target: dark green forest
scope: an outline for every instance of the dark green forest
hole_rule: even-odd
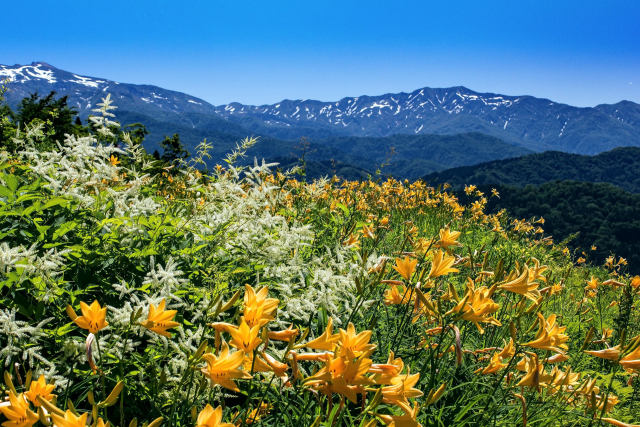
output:
[[[621,147],[593,156],[578,155],[554,151],[533,154],[512,159],[492,161],[471,166],[460,167],[434,173],[424,176],[424,180],[431,184],[449,183],[455,188],[469,184],[480,185],[496,185],[523,186],[531,184],[541,184],[561,180],[567,180],[610,183],[630,192],[640,193],[640,147]]]
[[[530,185],[523,187],[501,186],[478,186],[480,190],[490,195],[492,187],[499,191],[499,197],[490,197],[487,207],[492,214],[504,208],[512,217],[526,219],[543,217],[545,221],[543,226],[545,234],[553,236],[555,242],[567,241],[567,246],[575,252],[577,258],[583,256],[589,262],[601,264],[612,254],[626,258],[630,265],[631,272],[640,275],[640,195],[630,193],[610,184],[569,181],[558,181],[538,185]],[[468,200],[464,191],[457,191],[461,200]]]

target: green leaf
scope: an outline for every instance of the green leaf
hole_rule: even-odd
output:
[[[64,235],[70,231],[76,228],[79,224],[78,222],[74,221],[70,221],[63,223],[54,233],[52,237],[53,241]]]

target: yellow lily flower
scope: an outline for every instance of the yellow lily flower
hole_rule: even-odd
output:
[[[51,413],[51,417],[53,421],[55,427],[86,427],[87,423],[88,413],[76,416],[71,410],[67,410],[64,414],[64,416],[59,415],[55,413]]]
[[[248,285],[245,285],[244,306],[244,317],[246,322],[250,327],[259,326],[263,326],[275,318],[273,315],[279,304],[279,300],[274,298],[268,298],[268,287],[263,287],[257,292],[255,292],[254,288]]]
[[[447,255],[442,250],[438,250],[433,256],[431,269],[429,274],[429,278],[433,278],[452,273],[460,271],[456,268],[451,267],[455,262],[455,257]]]
[[[251,378],[251,375],[240,368],[244,360],[244,354],[241,350],[230,354],[228,345],[224,342],[218,356],[211,353],[207,353],[202,356],[207,365],[201,370],[205,376],[209,378],[213,384],[217,384],[234,391],[240,391],[234,381],[236,379],[244,379]]]
[[[501,326],[501,321],[490,315],[498,311],[499,305],[490,298],[491,290],[485,286],[476,289],[473,281],[468,279],[466,294],[448,314],[454,312],[461,313],[462,319],[469,321],[475,324],[481,334],[484,333],[484,329],[480,326],[480,323],[488,323],[497,326]]]
[[[414,272],[415,272],[418,260],[411,258],[407,256],[403,259],[397,258],[395,260],[396,265],[392,267],[404,278],[409,281]]]
[[[556,315],[552,314],[545,320],[544,316],[538,312],[539,328],[537,334],[534,340],[524,344],[523,345],[544,350],[548,350],[563,354],[568,348],[566,343],[570,338],[562,332],[566,331],[566,327],[562,327],[556,324]]]
[[[41,375],[37,381],[32,381],[27,392],[24,393],[25,397],[30,401],[37,407],[41,405],[37,398],[40,396],[43,400],[51,401],[53,397],[52,391],[55,387],[55,383],[47,384],[44,375]]]
[[[498,286],[498,289],[506,290],[523,296],[535,302],[541,297],[541,295],[538,289],[539,284],[534,281],[530,281],[531,277],[536,275],[535,271],[533,275],[525,264],[521,273],[518,277]],[[513,278],[513,274],[509,276]]]
[[[617,361],[619,359],[620,353],[619,345],[614,347],[601,350],[594,350],[586,351],[584,352],[595,357],[602,358],[608,360],[613,360]]]
[[[410,302],[410,296],[411,292],[406,289],[404,285],[393,285],[385,291],[384,296],[384,305],[395,305],[404,304]]]
[[[346,332],[344,329],[340,329],[339,334],[340,336],[338,342],[339,347],[338,356],[346,356],[350,358],[355,358],[364,354],[366,356],[370,355],[376,347],[374,344],[369,344],[372,333],[372,331],[368,330],[356,334],[354,323],[349,323]]]
[[[96,299],[90,306],[83,302],[80,302],[82,316],[78,316],[70,305],[67,306],[67,313],[75,324],[81,328],[85,329],[94,334],[108,326],[108,322],[106,322],[106,307],[102,308]]]
[[[458,231],[450,231],[449,226],[439,231],[439,240],[435,243],[434,247],[439,248],[446,250],[453,246],[460,246],[460,244],[457,240],[462,233]]]
[[[340,334],[332,334],[333,326],[333,321],[331,317],[329,317],[327,326],[325,330],[322,335],[313,340],[295,347],[305,347],[317,350],[323,350],[332,351],[335,347],[336,342],[340,339]]]
[[[415,402],[413,408],[402,408],[404,415],[396,415],[376,414],[387,426],[392,427],[421,427],[422,425],[417,422],[416,418],[419,411],[419,406],[417,402]]]
[[[519,382],[517,386],[534,388],[539,390],[541,385],[541,384],[548,383],[552,378],[544,373],[544,368],[543,364],[538,362],[538,356],[534,354],[532,357],[528,356],[523,357],[523,359],[519,361],[515,368],[525,372],[524,377]]]
[[[180,323],[173,321],[174,318],[177,312],[176,310],[165,310],[166,302],[164,298],[160,303],[157,308],[152,304],[149,305],[148,319],[141,323],[144,327],[154,332],[169,338],[172,336],[167,330],[180,325]]]
[[[207,404],[199,414],[196,423],[196,427],[234,427],[234,425],[230,423],[226,423],[222,422],[222,409],[219,405],[215,410],[210,404]]]
[[[638,424],[631,424],[619,421],[615,419],[611,418],[601,418],[601,421],[603,421],[615,426],[620,427],[640,427],[640,425]]]
[[[393,351],[389,351],[388,361],[384,364],[372,364],[369,370],[370,373],[374,373],[372,379],[376,384],[383,385],[388,385],[392,384],[392,380],[402,372],[404,364],[401,358],[395,358]]]
[[[293,325],[290,325],[287,329],[279,331],[268,331],[268,338],[272,340],[289,342],[298,335],[299,331],[298,329],[293,329]]]
[[[38,415],[29,409],[29,405],[24,395],[21,393],[17,395],[12,392],[9,392],[9,405],[7,406],[0,405],[0,412],[8,419],[1,425],[8,427],[32,427],[39,419]]]
[[[240,326],[237,327],[233,326],[227,328],[227,332],[232,335],[231,345],[248,354],[253,352],[262,341],[258,336],[261,327],[259,324],[250,328],[244,318],[242,318]]]
[[[622,367],[628,370],[636,370],[640,369],[640,347],[637,347],[636,349],[622,358],[619,363]]]
[[[325,363],[325,366],[313,375],[309,377],[305,380],[305,385],[315,388],[326,394],[335,393],[341,394],[354,403],[357,403],[357,394],[365,392],[364,385],[370,385],[374,382],[365,376],[371,367],[372,361],[364,355],[354,360],[344,357],[334,357],[329,358]]]
[[[415,384],[419,381],[420,373],[411,375],[409,371],[406,374],[397,376],[391,380],[391,385],[383,387],[382,390],[383,402],[399,406],[406,412],[411,412],[411,407],[408,399],[422,396],[423,392],[418,389],[414,388]]]

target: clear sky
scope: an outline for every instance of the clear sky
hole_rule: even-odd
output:
[[[0,8],[0,63],[9,65],[43,61],[72,72],[124,82],[152,84],[197,96],[217,105],[234,101],[251,104],[274,103],[283,99],[336,100],[346,96],[370,95],[413,90],[424,86],[441,87],[464,85],[474,90],[515,95],[528,94],[584,107],[627,99],[640,103],[640,0],[492,0],[404,1],[400,0],[338,1],[145,0],[105,1],[28,0],[3,2]]]

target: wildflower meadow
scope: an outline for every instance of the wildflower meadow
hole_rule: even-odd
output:
[[[514,219],[505,212],[486,214],[487,200],[501,197],[497,190],[486,195],[471,185],[465,189],[472,202],[464,205],[446,188],[373,176],[366,181],[346,181],[336,178],[305,181],[297,170],[282,171],[274,164],[239,162],[248,147],[260,141],[247,139],[218,166],[205,170],[209,147],[205,141],[189,161],[158,162],[115,122],[108,96],[91,117],[92,130],[83,135],[68,135],[54,146],[42,148],[43,126],[27,126],[15,133],[16,152],[0,154],[0,360],[5,379],[1,386],[0,421],[6,427],[31,426],[342,426],[632,425],[640,421],[640,278],[626,274],[626,260],[612,255],[600,266],[544,233],[544,218]]]

